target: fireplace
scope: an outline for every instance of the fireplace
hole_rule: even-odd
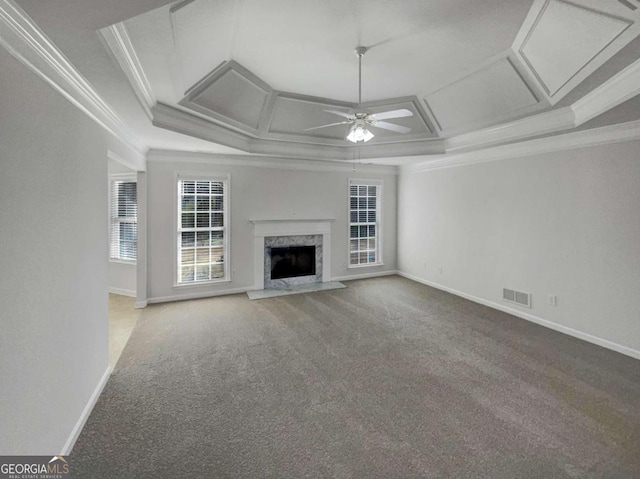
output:
[[[307,276],[315,276],[316,272],[315,252],[316,246],[289,246],[287,247],[275,247],[270,249],[271,261],[271,280]]]
[[[292,286],[326,282],[330,281],[331,225],[333,219],[272,219],[250,220],[254,225],[254,273],[256,290],[269,289],[286,289]],[[280,256],[284,248],[288,248],[292,260],[291,252],[296,255],[305,250],[309,252],[313,250],[314,259],[303,259],[297,258],[295,262],[305,262],[305,268],[309,267],[312,269],[300,269],[300,263],[277,279],[272,277],[272,256]],[[276,276],[281,275],[278,270]]]

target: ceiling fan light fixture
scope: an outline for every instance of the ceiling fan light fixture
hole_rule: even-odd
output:
[[[375,135],[361,124],[354,124],[350,129],[349,133],[346,138],[350,141],[354,143],[363,142],[367,142],[373,138]]]

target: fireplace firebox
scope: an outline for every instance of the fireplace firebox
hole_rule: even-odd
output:
[[[271,280],[306,276],[311,276],[316,274],[316,258],[315,256],[316,246],[288,246],[286,247],[272,247],[270,252],[271,260]]]

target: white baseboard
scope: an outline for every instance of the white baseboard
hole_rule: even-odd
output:
[[[148,301],[146,300],[142,301],[136,301],[135,306],[136,309],[143,309],[147,307]]]
[[[91,413],[109,378],[112,371],[112,367],[107,367],[102,377],[94,390],[73,429],[62,450],[61,455],[66,456],[70,455],[75,444],[85,424]]]
[[[366,273],[347,275],[335,277],[332,278],[331,281],[344,281],[362,279],[394,275],[398,274],[398,271],[394,270],[388,271],[382,271]]]
[[[223,290],[186,293],[175,295],[150,298],[146,299],[148,304],[187,300],[194,299],[199,299],[211,297],[244,293],[255,289],[252,285],[251,287],[247,287]]]
[[[109,290],[109,293],[121,295],[131,297],[136,297],[136,291],[119,288],[117,288],[109,287],[108,292]]]
[[[403,272],[397,272],[398,275],[406,278],[469,300],[507,313],[526,320],[597,345],[640,360],[640,351],[628,347],[557,323],[536,316],[519,310],[456,290]]]

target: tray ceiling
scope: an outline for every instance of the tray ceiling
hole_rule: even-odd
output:
[[[45,2],[18,0],[118,113],[148,144],[159,145],[163,137],[203,151],[202,144],[231,148],[242,152],[310,158],[343,160],[355,157],[353,145],[345,141],[345,125],[310,131],[306,129],[337,120],[323,110],[347,111],[358,105],[358,61],[352,50],[359,44],[370,48],[363,59],[362,106],[374,112],[405,108],[414,116],[391,120],[412,130],[406,135],[375,129],[376,138],[358,148],[358,158],[384,158],[433,155],[513,142],[579,128],[609,110],[624,111],[617,107],[639,94],[640,52],[633,47],[640,32],[640,0],[486,0],[478,3],[465,0],[436,1],[338,0],[185,0],[169,3],[165,0],[143,0],[148,8],[128,9],[134,16],[127,17],[122,8],[101,3],[100,12],[71,8],[80,0],[60,0],[61,16]],[[98,54],[97,46],[114,57],[121,71],[115,76]],[[604,117],[615,123],[614,113]],[[97,27],[102,44],[94,36]],[[133,92],[140,104],[131,101]]]

